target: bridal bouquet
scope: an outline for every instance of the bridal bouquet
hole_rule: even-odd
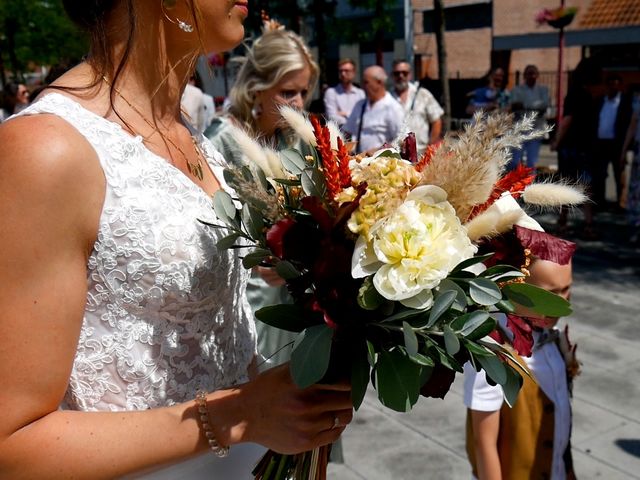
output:
[[[507,403],[514,403],[521,384],[521,369],[508,347],[489,336],[496,328],[495,312],[513,313],[518,303],[547,316],[565,316],[571,312],[569,305],[559,297],[522,281],[526,272],[510,265],[483,266],[493,254],[477,255],[479,243],[533,220],[525,214],[515,199],[521,196],[528,203],[564,204],[584,201],[583,194],[565,185],[533,184],[530,170],[524,167],[503,176],[511,148],[541,133],[533,131],[531,117],[514,124],[510,116],[476,116],[473,123],[457,137],[449,136],[418,160],[413,134],[369,157],[351,156],[335,128],[286,108],[282,115],[311,148],[308,157],[293,149],[277,152],[256,143],[241,131],[235,136],[251,164],[225,170],[225,179],[237,194],[236,199],[221,190],[214,198],[216,216],[230,232],[217,247],[247,249],[242,261],[245,267],[272,266],[285,281],[294,303],[266,307],[256,312],[257,319],[271,326],[299,333],[292,348],[290,366],[292,378],[301,389],[315,383],[350,380],[354,407],[359,407],[371,382],[382,405],[397,411],[409,411],[421,395],[444,398],[456,374],[468,360],[477,369],[484,369],[490,381],[502,385]],[[295,456],[268,453],[253,473],[260,479],[322,478],[326,470],[327,448]]]

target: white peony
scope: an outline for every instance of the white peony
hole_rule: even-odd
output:
[[[432,290],[443,280],[456,265],[475,254],[478,249],[470,241],[453,208],[447,201],[447,193],[439,187],[431,185],[416,187],[408,195],[405,201],[392,213],[375,224],[369,232],[370,241],[361,235],[357,241],[352,260],[352,274],[356,279],[375,273],[373,280],[376,290],[384,297],[390,300],[399,301],[407,307],[421,309],[430,307],[433,302]]]

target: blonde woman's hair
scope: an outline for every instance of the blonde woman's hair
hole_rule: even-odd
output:
[[[319,75],[319,69],[303,39],[293,32],[279,28],[266,31],[256,39],[247,51],[246,57],[240,60],[243,63],[230,94],[230,105],[229,112],[249,130],[255,134],[255,121],[252,115],[256,93],[274,87],[287,73],[309,67],[311,75],[309,89],[310,93],[315,89]],[[305,102],[310,101],[308,96]]]

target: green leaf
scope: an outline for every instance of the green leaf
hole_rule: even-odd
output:
[[[416,335],[413,329],[410,325],[403,321],[403,326],[404,342],[407,353],[410,357],[418,353],[418,340]]]
[[[491,277],[505,274],[510,272],[514,273],[518,273],[521,275],[523,275],[521,271],[515,267],[510,265],[505,265],[499,264],[488,268],[479,275],[481,277]]]
[[[404,354],[397,349],[390,352],[383,351],[379,354],[375,369],[376,387],[381,403],[387,407],[399,412],[404,412],[409,411],[419,398],[421,367],[413,362]]]
[[[233,233],[227,236],[226,236],[219,240],[216,244],[216,248],[221,251],[224,250],[228,249],[235,245],[235,243],[241,235],[237,233]]]
[[[484,337],[493,331],[496,327],[497,323],[495,319],[490,317],[480,324],[473,327],[465,325],[461,333],[462,335],[470,340],[476,340]]]
[[[433,367],[435,364],[434,360],[430,357],[422,354],[421,353],[417,353],[413,355],[408,356],[413,362],[423,366],[429,367]]]
[[[456,318],[450,323],[450,327],[455,331],[461,331],[467,323],[471,321],[475,323],[476,317],[480,317],[481,321],[485,321],[489,317],[489,313],[484,310],[477,310],[465,314],[460,316]]]
[[[305,159],[299,151],[292,149],[286,149],[280,152],[280,159],[282,164],[284,168],[294,175],[298,175],[302,174],[303,170],[307,167]]]
[[[401,157],[399,153],[393,150],[389,149],[387,149],[379,154],[378,157],[389,157],[394,158],[401,159]]]
[[[301,307],[293,304],[278,304],[261,308],[255,312],[255,317],[262,322],[268,325],[279,329],[298,333],[310,326],[309,319],[309,312]],[[320,317],[318,321],[322,321]]]
[[[426,310],[408,309],[404,309],[392,315],[381,320],[381,323],[387,323],[395,321],[408,319],[424,314]]]
[[[323,199],[326,191],[326,186],[324,178],[318,170],[314,168],[306,168],[302,173],[300,178],[303,191],[310,196],[315,196]]]
[[[385,301],[384,297],[381,296],[377,290],[376,290],[372,280],[372,276],[365,278],[359,290],[357,300],[359,306],[365,310],[375,310],[381,306]]]
[[[260,240],[264,235],[263,230],[264,224],[262,215],[258,211],[251,207],[247,204],[244,204],[242,210],[242,221],[245,227],[247,232],[252,239],[256,240]]]
[[[292,378],[299,388],[306,388],[320,381],[324,376],[328,368],[330,357],[333,334],[333,330],[325,324],[321,324],[307,328],[299,334],[295,342],[292,350],[290,367]]]
[[[514,369],[510,366],[507,365],[506,368],[507,377],[507,381],[502,386],[505,402],[512,408],[516,401],[520,390],[523,384],[523,380],[521,375]]]
[[[509,314],[514,313],[516,309],[515,305],[510,301],[508,300],[503,300],[497,303],[496,303],[495,307],[500,311]]]
[[[232,197],[228,193],[221,189],[214,194],[213,203],[214,212],[219,219],[229,224],[233,224],[233,221],[236,215],[236,209]]]
[[[265,191],[273,190],[272,186],[271,185],[267,179],[265,174],[263,170],[261,168],[257,168],[255,174],[258,178],[258,180],[260,184]]]
[[[473,301],[480,305],[484,305],[486,306],[493,305],[502,300],[502,292],[495,282],[485,278],[475,278],[469,281],[469,294]]]
[[[453,281],[449,279],[444,279],[439,285],[438,290],[441,294],[446,291],[456,291],[456,298],[451,307],[459,311],[464,311],[467,306],[467,298],[466,294],[462,288],[457,284]]]
[[[435,324],[444,313],[448,311],[456,300],[458,293],[456,290],[441,290],[439,294],[436,297],[429,316],[429,321],[426,326],[431,327]]]
[[[289,280],[294,279],[300,276],[301,274],[290,262],[286,261],[281,261],[276,264],[276,270],[279,275],[285,280]]]
[[[242,260],[243,266],[244,268],[249,269],[254,267],[260,264],[273,254],[269,250],[257,248],[252,252],[244,256]]]
[[[471,266],[475,265],[484,261],[490,258],[495,254],[491,253],[485,255],[475,256],[465,260],[460,263],[452,270],[452,274],[459,272]]]
[[[475,356],[493,356],[494,353],[486,348],[468,339],[463,339],[463,344],[466,349]]]
[[[459,362],[449,355],[440,347],[435,343],[430,347],[437,352],[440,363],[447,368],[455,371],[462,372],[463,369]]]
[[[351,366],[351,393],[353,405],[355,410],[358,410],[364,399],[370,378],[370,366],[367,357],[366,349],[357,349],[358,353],[353,354]]]
[[[462,335],[466,337],[470,333],[480,326],[490,318],[490,314],[483,310],[479,310],[470,313],[468,317],[462,326],[458,329]]]
[[[273,181],[282,185],[289,186],[300,186],[301,184],[300,180],[296,179],[286,179],[274,178]]]
[[[503,291],[512,302],[516,303],[528,308],[541,315],[552,317],[562,317],[570,315],[572,311],[569,303],[561,297],[548,291],[530,284],[524,283],[514,283],[504,286]]]
[[[459,352],[460,348],[460,343],[458,338],[452,329],[446,324],[443,329],[445,346],[447,353],[452,356]]]
[[[373,343],[367,340],[366,342],[367,350],[367,355],[368,361],[371,367],[374,367],[377,359],[377,355]]]
[[[485,371],[488,376],[496,383],[501,385],[505,384],[507,380],[507,376],[506,369],[504,364],[498,357],[494,355],[495,356],[478,356],[477,359],[482,367]]]

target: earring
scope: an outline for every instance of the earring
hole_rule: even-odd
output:
[[[251,116],[252,116],[254,120],[256,120],[261,116],[262,112],[262,108],[260,104],[256,103],[251,110]]]
[[[176,5],[176,0],[161,0],[161,9],[164,16],[168,21],[176,25],[183,31],[187,33],[191,33],[195,30],[192,25],[183,21],[178,18],[173,19],[167,15],[167,10],[173,9]]]

